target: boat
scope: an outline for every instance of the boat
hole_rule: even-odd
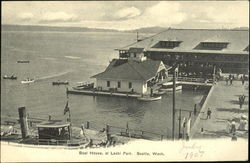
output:
[[[27,79],[20,82],[23,84],[27,84],[32,83],[36,80],[27,78]]]
[[[57,82],[52,82],[52,85],[68,85],[70,83],[67,81],[55,81]]]
[[[155,92],[152,94],[157,95],[162,95],[166,93],[166,91],[164,90],[158,90],[158,92]]]
[[[82,84],[75,87],[72,88],[76,90],[81,90],[94,88],[94,83],[88,83],[86,84]]]
[[[163,86],[159,89],[162,91],[171,92],[173,91],[173,82],[168,82],[161,85]],[[180,85],[180,82],[176,82],[176,91],[181,91],[182,89],[182,85]]]
[[[4,77],[3,75],[3,79],[7,79],[16,80],[17,78],[17,77],[13,75],[9,76],[5,75]]]
[[[163,99],[162,98],[162,96],[144,96],[136,98],[140,101],[149,101],[147,102],[151,101],[155,101]]]
[[[29,63],[31,61],[27,60],[18,60],[17,63]]]
[[[20,128],[16,126],[15,127],[7,125],[5,126],[1,126],[1,140],[3,141],[15,143],[24,145],[35,148],[39,148],[39,146],[44,147],[45,144],[47,148],[52,147],[53,149],[58,147],[59,148],[64,147],[71,148],[85,148],[89,145],[90,147],[90,141],[79,136],[73,136],[72,131],[72,125],[71,121],[56,120],[52,120],[50,116],[48,120],[40,119],[35,126],[30,125],[31,119],[27,116],[25,107],[20,107],[18,110],[19,116],[18,120],[20,124]],[[36,132],[30,132],[30,128],[31,129]],[[22,124],[25,126],[30,126],[28,127],[23,127]],[[66,106],[68,108],[68,102]],[[2,128],[4,129],[2,132]],[[69,116],[70,119],[70,113]]]

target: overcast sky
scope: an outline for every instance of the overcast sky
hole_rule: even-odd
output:
[[[164,27],[189,28],[222,28],[249,27],[249,1],[209,1],[202,2],[196,1],[143,1],[121,1],[117,2],[113,1],[106,2],[98,1],[76,1],[70,2],[60,1],[56,2],[54,1],[40,2],[38,1],[10,2],[2,2],[2,24],[14,24],[37,25],[63,26],[86,27],[124,30],[145,27],[159,26]]]

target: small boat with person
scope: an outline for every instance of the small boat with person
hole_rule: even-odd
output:
[[[17,80],[17,77],[13,75],[9,76],[5,75],[4,74],[3,79],[6,79]]]
[[[68,85],[70,83],[67,81],[56,81],[51,83],[53,84],[51,85]]]
[[[32,79],[27,78],[27,79],[21,81],[22,84],[25,84],[34,83],[34,81],[36,80]]]

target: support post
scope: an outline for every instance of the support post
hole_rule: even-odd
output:
[[[174,140],[175,132],[175,99],[176,85],[176,80],[175,82],[176,78],[176,68],[174,69],[173,78],[173,103],[172,118],[172,140]]]
[[[110,140],[110,136],[109,131],[110,131],[110,127],[107,123],[106,128],[106,132],[107,140],[109,141]]]
[[[179,111],[179,120],[178,118],[179,122],[179,139],[183,138],[182,137],[181,130],[181,108]]]
[[[25,107],[21,107],[19,108],[18,108],[20,123],[21,130],[22,136],[23,139],[27,137],[28,137],[28,129],[27,116]]]
[[[89,129],[89,124],[90,124],[88,120],[86,123],[86,129]]]

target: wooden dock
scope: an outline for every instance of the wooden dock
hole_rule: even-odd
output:
[[[100,96],[113,96],[124,97],[137,98],[142,96],[139,94],[124,93],[116,92],[108,92],[102,91],[86,90],[78,90],[68,89],[67,92],[67,94],[80,94],[85,95]]]

